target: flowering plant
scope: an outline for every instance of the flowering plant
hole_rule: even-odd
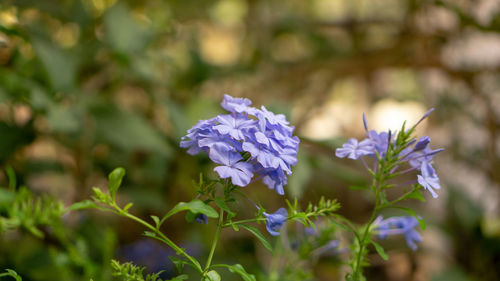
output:
[[[371,185],[365,188],[373,193],[375,202],[371,217],[366,224],[358,228],[354,226],[347,220],[342,220],[354,235],[354,240],[351,245],[352,253],[349,264],[352,270],[346,277],[347,280],[365,280],[361,268],[369,264],[366,259],[368,245],[372,244],[383,259],[388,258],[382,247],[372,239],[372,234],[377,234],[379,238],[383,239],[390,235],[403,234],[410,249],[417,250],[417,242],[421,242],[422,238],[414,228],[418,225],[425,230],[425,221],[411,209],[399,205],[403,200],[412,199],[425,200],[421,192],[422,188],[429,191],[434,198],[438,197],[436,190],[440,189],[440,181],[432,165],[433,157],[444,149],[431,150],[430,145],[430,138],[426,136],[421,137],[417,140],[413,135],[416,127],[435,109],[431,109],[415,124],[407,130],[405,121],[399,133],[387,132],[379,132],[369,129],[367,121],[363,114],[363,121],[367,137],[361,141],[350,139],[340,148],[336,149],[336,156],[341,158],[360,159],[367,170],[373,178]],[[388,208],[398,209],[410,214],[412,216],[395,217],[384,219],[376,214]],[[414,171],[420,172],[415,180],[405,183],[394,183],[393,179]],[[387,190],[404,188],[402,194],[397,198],[392,200],[388,199]],[[366,162],[365,157],[370,158],[373,163],[373,168]],[[404,169],[405,165],[410,167]]]
[[[435,199],[441,186],[433,164],[433,157],[443,149],[430,149],[430,137],[424,136],[419,138],[413,137],[416,126],[434,110],[429,111],[414,125],[407,130],[404,124],[398,133],[369,130],[368,122],[363,114],[366,138],[360,141],[352,138],[335,151],[335,155],[340,158],[360,160],[372,178],[371,185],[360,188],[371,191],[375,200],[371,216],[365,224],[357,225],[336,212],[340,206],[336,201],[321,198],[317,204],[310,203],[303,211],[296,200],[291,201],[285,200],[287,208],[282,207],[274,212],[268,212],[262,205],[254,203],[243,191],[251,183],[261,180],[264,185],[281,195],[285,194],[285,186],[297,160],[299,138],[293,135],[294,129],[282,114],[274,114],[263,106],[259,109],[251,106],[251,100],[225,95],[221,104],[230,114],[222,114],[207,120],[201,120],[189,130],[179,143],[191,156],[204,152],[216,166],[213,170],[218,177],[208,180],[201,175],[195,186],[198,196],[189,202],[179,202],[161,217],[151,215],[149,220],[141,218],[131,213],[132,202],[121,206],[115,198],[125,175],[124,168],[117,168],[110,173],[107,190],[94,187],[93,199],[76,203],[66,208],[59,202],[47,199],[34,200],[27,189],[20,189],[16,194],[16,200],[7,217],[0,217],[0,231],[6,229],[25,228],[38,237],[43,237],[43,233],[36,227],[41,224],[50,225],[59,233],[59,237],[67,241],[60,219],[65,212],[91,208],[113,213],[139,223],[147,230],[143,234],[168,246],[176,252],[170,257],[180,274],[169,281],[180,281],[188,279],[193,270],[204,281],[221,281],[220,269],[225,268],[241,277],[244,281],[256,281],[255,275],[248,273],[241,264],[213,263],[222,230],[226,228],[236,231],[245,230],[253,235],[278,259],[287,262],[272,262],[267,280],[308,280],[312,278],[310,267],[321,255],[335,255],[344,263],[341,256],[347,256],[350,270],[346,275],[346,280],[365,280],[362,269],[370,264],[367,258],[370,244],[383,259],[389,258],[377,240],[396,235],[403,235],[409,247],[415,251],[422,238],[415,228],[419,226],[425,230],[425,221],[411,209],[400,205],[405,200],[414,198],[425,202],[422,191],[428,191]],[[182,212],[186,212],[186,221],[208,225],[216,219],[215,231],[204,263],[166,235],[162,230],[170,218]],[[142,280],[161,281],[160,273],[143,275],[144,269],[129,262],[121,263],[113,260],[111,264],[115,276],[124,280]],[[256,209],[255,218],[241,218],[234,205],[252,204]],[[255,224],[265,223],[265,228],[270,236],[280,236],[282,242],[273,247],[267,235],[263,234]],[[396,209],[405,212],[410,216],[383,217],[382,212],[387,209]],[[414,180],[404,183],[397,182],[398,176],[417,174]],[[8,270],[0,276],[9,276],[21,280],[15,271]],[[400,193],[400,197],[392,198],[386,192],[393,189]],[[295,225],[295,232],[289,232],[287,225]],[[69,243],[65,242],[70,252],[77,252]],[[10,178],[15,178],[9,169]]]

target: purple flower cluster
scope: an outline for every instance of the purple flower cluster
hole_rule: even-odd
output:
[[[221,165],[214,169],[221,178],[231,178],[233,184],[243,187],[249,184],[255,174],[271,189],[282,195],[285,193],[283,187],[287,182],[287,175],[291,175],[291,167],[297,163],[297,154],[299,142],[298,137],[292,135],[294,127],[290,126],[284,115],[271,113],[263,105],[260,109],[251,107],[251,100],[244,98],[234,98],[226,94],[221,104],[231,114],[221,115],[208,120],[201,120],[189,130],[187,135],[183,137],[180,146],[188,149],[187,152],[192,155],[205,151],[213,162]]]
[[[406,161],[411,167],[403,172],[416,170],[422,173],[417,176],[417,182],[430,192],[435,199],[438,196],[434,189],[440,189],[440,181],[432,165],[433,156],[444,149],[431,150],[430,145],[430,138],[426,136],[422,136],[418,141],[414,140],[406,144],[398,156],[398,167]],[[374,130],[369,130],[365,116],[363,114],[363,121],[368,137],[359,142],[353,138],[349,139],[342,147],[336,150],[336,156],[340,158],[347,158],[355,160],[361,158],[366,167],[366,164],[362,157],[366,156],[375,158],[377,154],[382,158],[386,155],[390,143],[396,145],[395,136],[390,130],[387,132],[378,132]],[[434,110],[430,109],[417,123],[416,126]],[[397,168],[392,171],[392,173],[396,171]]]
[[[374,222],[374,226],[376,226],[375,231],[380,239],[384,239],[390,235],[395,235],[404,234],[407,245],[413,250],[415,250],[418,248],[416,243],[422,241],[422,237],[420,235],[415,229],[418,224],[417,218],[409,216],[397,217],[392,217],[384,220],[380,215]]]

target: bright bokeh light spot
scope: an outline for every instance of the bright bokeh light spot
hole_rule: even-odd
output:
[[[213,20],[221,24],[229,26],[233,26],[241,23],[246,15],[248,7],[245,1],[241,0],[222,0],[217,2],[211,10],[210,14]]]
[[[390,128],[393,131],[400,130],[403,123],[406,120],[409,127],[418,121],[427,110],[421,103],[411,101],[403,102],[398,102],[392,99],[384,99],[377,102],[373,107],[370,114],[367,116],[370,129],[374,129],[378,131],[386,131]],[[425,122],[419,125],[420,126],[424,126]]]
[[[212,64],[223,66],[231,65],[239,59],[240,53],[240,38],[237,31],[224,28],[213,28],[203,28],[200,40],[201,46],[201,54],[204,60]]]
[[[332,98],[328,101],[315,112],[311,114],[310,118],[301,129],[300,134],[311,139],[320,140],[330,139],[345,134],[347,131],[349,135],[355,135],[364,133],[362,122],[362,114],[367,108],[368,104],[364,98],[366,90],[366,86],[362,79],[352,78],[341,79],[335,82],[329,92],[329,94]],[[304,107],[302,103],[298,103],[293,114],[301,115],[298,113],[310,110],[310,108]]]
[[[346,2],[341,0],[314,0],[313,3],[313,13],[318,19],[328,21],[345,17],[348,11],[348,6]]]
[[[11,27],[18,23],[17,14],[17,10],[15,7],[11,7],[11,8],[0,11],[0,25],[6,27]]]

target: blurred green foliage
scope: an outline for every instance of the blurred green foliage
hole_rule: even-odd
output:
[[[287,188],[287,196],[300,196],[302,201],[317,200],[323,195],[339,199],[345,216],[361,221],[372,203],[368,198],[354,196],[346,187],[364,185],[367,180],[352,163],[333,159],[333,149],[342,142],[340,135],[362,134],[359,111],[370,109],[387,98],[401,103],[410,101],[438,108],[430,121],[432,131],[446,149],[450,159],[437,164],[449,172],[448,201],[441,209],[422,210],[423,215],[431,218],[437,241],[445,246],[395,260],[409,268],[402,277],[389,269],[392,264],[374,268],[368,280],[409,280],[416,275],[428,279],[437,272],[448,269],[435,280],[443,280],[447,274],[466,280],[496,280],[499,274],[499,213],[487,211],[500,186],[498,135],[500,130],[498,62],[494,52],[500,21],[498,8],[487,1],[345,0],[278,1],[218,0],[203,1],[33,0],[5,0],[0,3],[0,167],[11,165],[16,172],[14,188],[0,189],[2,226],[12,225],[8,208],[16,202],[28,202],[19,214],[36,212],[38,204],[52,206],[48,198],[58,198],[65,207],[89,197],[93,186],[100,186],[114,167],[123,166],[128,172],[119,201],[134,201],[134,211],[142,216],[157,215],[177,202],[190,200],[196,195],[190,184],[201,173],[211,175],[211,166],[206,156],[191,157],[178,147],[179,139],[197,120],[213,116],[219,111],[217,105],[223,93],[251,97],[255,104],[263,104],[291,116],[302,139],[298,164]],[[119,255],[120,248],[135,241],[143,231],[124,222],[90,212],[63,217],[62,228],[37,225],[60,208],[58,202],[50,211],[13,223],[29,231],[9,230],[0,240],[0,268],[13,268],[26,280],[105,280],[111,279],[110,259]],[[239,248],[228,250],[227,260],[235,257],[265,278],[269,269],[258,242],[238,231],[238,236],[227,238]],[[180,219],[165,230],[175,239],[203,244],[213,229],[183,224]],[[318,142],[308,134],[309,122],[326,111],[328,122],[314,131],[335,131],[336,135]],[[283,200],[258,185],[243,191],[254,195],[270,206],[283,206]],[[318,280],[338,280],[340,274],[321,259],[314,273]],[[437,251],[441,253],[434,269],[423,263]],[[466,186],[481,189],[481,195],[471,199],[474,190]],[[4,186],[8,185],[9,177],[6,172],[0,179]],[[473,45],[482,38],[488,39],[481,45]],[[198,255],[206,255],[207,249],[201,248]],[[334,110],[326,108],[333,100]],[[244,205],[240,212],[251,212]]]

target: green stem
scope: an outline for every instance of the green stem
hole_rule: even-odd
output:
[[[124,211],[114,202],[111,206],[117,210],[117,214],[124,216],[137,222],[141,224],[152,231],[161,238],[161,242],[162,241],[170,247],[175,250],[175,252],[182,255],[188,259],[196,269],[198,271],[201,273],[204,272],[199,264],[193,257],[186,253],[183,249],[178,246],[161,232],[157,228],[143,220],[129,213]]]
[[[256,218],[252,219],[249,219],[234,221],[230,223],[226,223],[221,226],[224,228],[229,227],[233,225],[235,225],[247,223],[251,222],[266,221],[266,218]]]
[[[356,265],[355,269],[353,273],[353,277],[355,281],[360,280],[360,276],[362,275],[361,259],[362,259],[364,249],[366,245],[367,236],[370,232],[371,225],[375,219],[376,214],[379,208],[379,198],[380,186],[383,186],[384,176],[384,165],[380,165],[380,170],[382,174],[374,179],[371,189],[375,194],[375,205],[368,223],[367,224],[361,237],[357,236],[359,243],[359,250],[357,253]]]
[[[205,270],[203,271],[207,272],[210,267],[215,250],[218,242],[221,231],[223,227],[223,223],[224,211],[221,207],[219,214],[219,221],[217,227],[217,228],[214,239],[212,243],[211,249],[206,263]]]

